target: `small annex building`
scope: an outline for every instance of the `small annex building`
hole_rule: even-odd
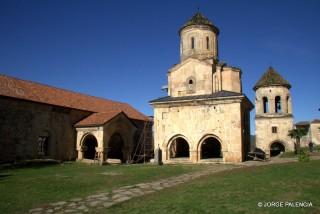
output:
[[[308,146],[310,142],[311,142],[316,145],[320,145],[320,119],[315,119],[311,121],[300,121],[295,124],[296,129],[297,128],[301,128],[307,130],[307,134],[301,138],[301,146],[309,147]]]
[[[117,159],[122,162],[135,161],[134,152],[137,156],[137,147],[142,139],[147,140],[141,136],[151,129],[152,125],[152,120],[128,104],[87,95],[37,83],[11,77],[4,75],[0,75],[0,133],[2,137],[0,139],[0,163],[27,159],[44,158],[63,160],[89,160],[97,159],[101,162],[105,162],[111,159]],[[153,148],[149,148],[148,152],[143,151],[145,156],[151,157]],[[152,138],[148,138],[149,141],[148,146],[152,146]]]

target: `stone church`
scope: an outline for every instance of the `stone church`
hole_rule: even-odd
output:
[[[180,62],[171,68],[167,73],[168,79],[168,84],[167,88],[168,96],[159,98],[149,102],[154,107],[154,146],[161,149],[164,162],[180,161],[189,162],[203,162],[208,161],[231,162],[241,162],[245,160],[250,147],[250,112],[254,106],[242,91],[242,71],[238,68],[222,62],[218,61],[218,41],[219,29],[208,19],[198,12],[179,29],[180,43]]]
[[[138,111],[128,104],[86,95],[66,90],[29,81],[22,80],[0,74],[0,163],[7,162],[12,162],[27,159],[46,159],[90,161],[96,160],[101,163],[118,160],[118,162],[139,161],[136,157],[143,155],[150,158],[153,152],[153,148],[148,148],[148,153],[141,154],[141,139],[146,140],[150,140],[144,137],[146,130],[151,129],[152,123],[148,117]],[[149,142],[149,146],[153,142]]]

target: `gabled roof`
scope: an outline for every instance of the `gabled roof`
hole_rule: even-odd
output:
[[[205,61],[190,57],[180,63],[179,64],[175,64],[174,66],[169,69],[168,73],[174,72],[175,71],[179,69],[185,65],[192,62],[196,62],[198,64],[196,65],[201,64],[207,66],[212,67],[212,64],[209,63]]]
[[[120,110],[116,110],[114,111],[105,112],[99,113],[94,113],[87,117],[75,124],[75,127],[92,126],[96,126],[103,125],[108,122],[112,119],[121,114],[125,114]]]
[[[290,83],[286,80],[275,70],[270,66],[266,72],[265,72],[261,78],[255,85],[253,89],[256,90],[261,87],[276,86],[283,86],[288,88],[289,90],[291,87]]]
[[[94,113],[110,112],[117,111],[123,111],[129,118],[133,119],[146,121],[148,118],[130,105],[126,103],[118,102],[110,100],[87,95],[67,90],[45,85],[29,81],[19,79],[0,74],[0,96],[4,96],[19,99],[36,102],[58,106],[75,109],[87,111]]]
[[[180,28],[179,33],[186,27],[193,25],[205,25],[209,27],[217,34],[219,34],[219,29],[207,18],[199,12],[198,12],[194,14],[191,19],[190,19]]]

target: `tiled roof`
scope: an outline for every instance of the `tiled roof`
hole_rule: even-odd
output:
[[[266,72],[265,72],[261,78],[255,85],[253,89],[256,90],[261,87],[276,86],[284,86],[290,89],[291,87],[290,83],[286,80],[275,70],[271,67],[270,66]]]
[[[117,111],[123,111],[129,118],[133,119],[142,120],[146,121],[149,118],[128,104],[105,99],[87,95],[41,84],[29,81],[19,79],[0,74],[0,96],[4,96],[9,97],[31,101],[53,105],[69,108],[82,110],[97,113]]]
[[[76,124],[74,125],[77,127],[85,126],[102,125],[106,123],[118,115],[122,113],[125,114],[120,110],[117,110],[113,111],[98,113],[94,113],[84,119],[80,121]]]
[[[199,12],[197,12],[197,13],[193,15],[191,19],[189,20],[180,28],[179,33],[182,32],[180,31],[186,27],[193,25],[204,25],[208,26],[217,34],[219,34],[219,30],[209,19],[204,16]]]
[[[150,103],[164,102],[179,101],[191,100],[202,99],[210,99],[227,97],[242,96],[243,96],[243,94],[229,91],[220,91],[215,93],[207,95],[199,95],[191,96],[173,97],[169,96],[163,97],[153,100],[150,101]]]

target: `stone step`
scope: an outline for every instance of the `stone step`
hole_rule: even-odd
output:
[[[171,159],[165,162],[172,163],[183,163],[187,164],[188,163],[192,163],[192,161],[188,158],[169,158]]]

